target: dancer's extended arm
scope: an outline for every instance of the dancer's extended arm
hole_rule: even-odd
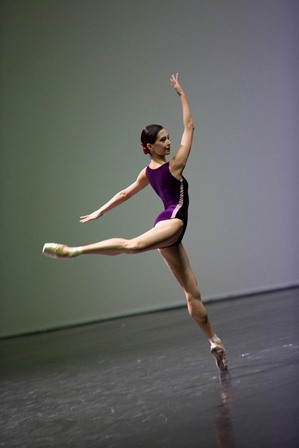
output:
[[[88,215],[84,215],[80,217],[80,222],[83,223],[93,220],[97,219],[102,216],[107,212],[117,206],[124,202],[130,198],[148,185],[148,181],[145,172],[145,167],[140,173],[137,178],[135,182],[133,182],[130,186],[123,190],[119,192],[114,196],[105,204],[97,210]]]
[[[180,97],[182,109],[183,121],[183,126],[184,128],[179,149],[176,152],[173,158],[170,163],[172,174],[181,174],[187,162],[191,149],[193,136],[195,128],[191,113],[186,95],[184,91],[179,82],[178,72],[176,75],[171,77],[171,85],[176,91]]]

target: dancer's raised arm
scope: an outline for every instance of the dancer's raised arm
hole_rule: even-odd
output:
[[[120,191],[114,196],[105,204],[97,210],[88,215],[84,215],[80,217],[80,222],[83,223],[93,220],[95,220],[104,215],[105,213],[119,205],[127,200],[144,188],[148,185],[148,181],[145,173],[145,169],[143,169],[138,176],[135,182],[133,182],[130,186],[125,189]]]
[[[171,80],[171,86],[175,89],[177,93],[180,97],[182,109],[183,121],[183,125],[184,129],[182,135],[180,147],[179,147],[170,163],[171,169],[172,172],[177,175],[181,175],[184,168],[187,162],[191,149],[193,136],[195,128],[190,109],[186,95],[184,91],[179,82],[179,77],[178,72],[176,75],[172,75]]]

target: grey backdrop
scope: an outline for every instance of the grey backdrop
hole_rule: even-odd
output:
[[[149,188],[98,221],[83,225],[79,223],[79,216],[97,208],[118,191],[132,182],[148,161],[141,151],[139,140],[141,129],[151,122],[162,123],[170,133],[173,149],[178,145],[182,129],[179,99],[169,86],[170,74],[178,71],[189,98],[196,125],[193,151],[185,174],[190,184],[191,199],[190,224],[184,241],[205,300],[297,284],[299,279],[298,202],[298,124],[299,120],[298,83],[299,76],[298,43],[299,4],[297,0],[135,0],[3,0],[1,7],[1,335],[12,335],[185,303],[182,292],[156,252],[133,256],[107,257],[84,257],[69,261],[51,261],[41,255],[42,244],[48,240],[77,245],[113,236],[131,237],[148,229],[161,208],[159,200]]]

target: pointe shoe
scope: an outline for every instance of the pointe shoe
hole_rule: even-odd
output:
[[[215,359],[216,364],[218,368],[222,371],[226,371],[228,368],[228,363],[227,356],[225,350],[225,349],[222,343],[212,343],[211,345],[210,352],[211,354]]]
[[[46,256],[52,258],[66,258],[72,255],[69,253],[68,247],[62,244],[52,243],[45,243],[43,247],[42,253]]]

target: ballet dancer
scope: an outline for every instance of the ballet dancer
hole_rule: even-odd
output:
[[[43,255],[54,258],[70,258],[82,255],[94,254],[101,255],[136,254],[151,250],[158,250],[184,291],[190,316],[196,322],[210,342],[210,353],[214,356],[216,364],[221,371],[227,370],[228,362],[224,346],[221,340],[215,333],[210,323],[207,312],[201,300],[201,296],[195,276],[191,268],[187,254],[183,246],[182,241],[187,225],[189,200],[188,195],[188,183],[182,175],[190,154],[194,130],[194,124],[186,95],[179,81],[179,74],[171,75],[170,84],[179,96],[182,108],[183,130],[180,146],[168,163],[165,158],[170,154],[171,144],[167,130],[159,125],[150,125],[144,128],[141,134],[141,143],[144,154],[148,154],[150,158],[150,164],[143,169],[132,184],[112,197],[109,201],[97,210],[89,214],[80,217],[80,222],[85,223],[99,218],[109,211],[127,200],[150,184],[164,203],[164,211],[157,216],[154,227],[141,235],[131,239],[114,238],[78,247],[70,247],[64,244],[46,243],[43,248]]]

